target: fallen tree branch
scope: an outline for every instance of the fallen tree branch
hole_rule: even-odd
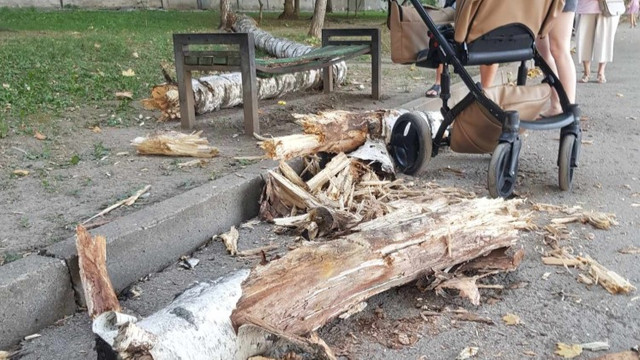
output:
[[[105,215],[110,212],[119,207],[124,205],[129,206],[133,205],[138,198],[148,191],[151,187],[151,185],[147,185],[142,189],[138,190],[135,194],[108,207],[97,214],[82,222],[82,226],[83,225],[98,217]]]

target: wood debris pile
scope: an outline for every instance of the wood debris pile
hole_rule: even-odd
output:
[[[279,171],[270,171],[266,179],[266,184],[261,200],[260,215],[262,219],[273,222],[277,225],[298,228],[310,241],[320,236],[334,238],[352,231],[366,230],[377,225],[364,223],[389,215],[386,225],[392,225],[395,221],[411,215],[427,212],[436,212],[464,200],[475,199],[475,193],[456,188],[444,188],[432,183],[420,185],[376,173],[373,167],[362,161],[340,153],[331,159],[321,171],[318,165],[318,158],[306,159],[306,168],[302,175],[309,177],[306,181],[284,162],[280,162]],[[518,226],[525,226],[525,220]]]
[[[606,230],[618,224],[615,219],[615,214],[589,211],[584,211],[578,206],[571,207],[546,204],[533,204],[532,209],[539,211],[543,211],[553,214],[562,213],[561,217],[552,218],[549,224],[545,226],[545,240],[551,248],[542,258],[542,262],[547,265],[578,268],[583,272],[577,276],[577,280],[587,285],[598,284],[612,294],[627,294],[637,289],[627,280],[615,272],[608,269],[586,254],[574,255],[569,248],[560,246],[559,241],[570,239],[570,233],[565,224],[576,222],[590,225],[598,229]]]
[[[264,151],[268,158],[279,160],[287,160],[297,157],[302,157],[323,152],[335,154],[342,152],[348,153],[355,150],[364,144],[369,139],[380,139],[384,141],[388,134],[389,125],[404,112],[400,110],[382,110],[359,112],[337,110],[324,112],[317,114],[293,115],[302,127],[302,134],[296,134],[272,138],[261,138],[258,144]]]
[[[132,141],[132,145],[136,147],[137,153],[145,155],[188,156],[202,158],[211,158],[216,156],[220,153],[217,148],[210,146],[206,138],[201,137],[202,131],[195,132],[190,134],[185,134],[174,131],[168,131],[170,132],[158,133],[145,137],[137,137]]]
[[[180,118],[179,95],[177,85],[168,83],[154,86],[151,93],[151,97],[142,100],[143,107],[147,110],[159,110],[163,113],[158,119],[160,122],[172,120]]]

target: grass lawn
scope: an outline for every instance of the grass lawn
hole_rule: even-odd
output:
[[[212,32],[217,28],[218,13],[210,11],[87,11],[83,10],[43,11],[31,9],[12,9],[0,8],[0,65],[0,138],[15,134],[32,134],[37,128],[55,132],[56,122],[63,120],[65,111],[77,107],[93,107],[105,109],[124,119],[133,111],[129,100],[116,100],[115,92],[132,91],[134,101],[147,97],[152,86],[164,81],[160,69],[161,64],[173,65],[173,49],[171,37],[174,32]],[[278,13],[265,13],[261,27],[274,34],[315,45],[320,41],[307,38],[310,14],[302,14],[301,20],[277,21]],[[326,26],[381,26],[387,18],[384,12],[361,12],[356,19],[353,14],[328,14]],[[128,125],[119,123],[107,123],[101,125],[110,126]],[[132,76],[122,75],[131,69]]]

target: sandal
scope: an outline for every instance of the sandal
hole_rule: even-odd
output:
[[[434,98],[439,96],[441,91],[441,85],[437,84],[434,84],[431,88],[426,91],[425,96],[430,98]]]
[[[606,78],[604,74],[598,74],[597,77],[597,82],[601,84],[606,83]]]
[[[583,75],[581,79],[580,80],[581,83],[588,83],[589,81],[589,74],[585,73],[583,73]]]

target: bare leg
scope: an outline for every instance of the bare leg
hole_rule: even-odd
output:
[[[437,67],[436,71],[436,75],[434,81],[434,86],[428,90],[425,94],[428,97],[436,97],[438,96],[440,91],[439,88],[441,84],[441,75],[443,71],[443,65],[441,64]],[[438,89],[435,88],[437,87]]]
[[[498,66],[498,64],[492,64],[490,65],[480,65],[481,84],[484,89],[488,88],[492,86],[497,72]]]
[[[576,87],[576,71],[570,51],[570,44],[572,27],[574,16],[574,12],[563,12],[554,20],[554,24],[550,31],[548,43],[551,56],[553,59],[553,64],[552,69],[557,75],[566,93],[570,103],[575,103]],[[560,113],[562,110],[557,93],[554,90],[551,102],[551,108],[552,114]]]
[[[581,80],[581,82],[585,83],[588,82],[590,73],[590,61],[583,61],[583,76]]]
[[[605,72],[606,62],[600,62],[598,66],[597,79],[598,83],[605,83],[606,81]]]

